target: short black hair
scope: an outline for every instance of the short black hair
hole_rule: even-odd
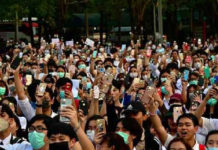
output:
[[[218,135],[218,130],[213,130],[211,131],[207,134],[207,135],[205,139],[205,144],[206,146],[209,136],[216,134]]]
[[[188,119],[192,120],[192,121],[194,125],[194,126],[198,126],[199,124],[199,122],[196,116],[190,113],[185,113],[181,115],[178,117],[176,124],[177,123],[178,126],[180,120],[184,118],[188,118]]]
[[[56,87],[59,88],[67,83],[70,83],[72,87],[73,85],[72,81],[68,78],[64,78],[66,77],[62,78],[59,78],[56,83]]]
[[[57,69],[62,68],[66,73],[66,67],[62,65],[58,65],[60,66],[57,66],[56,70],[59,70]]]
[[[87,131],[88,130],[89,122],[93,120],[97,121],[95,120],[100,119],[104,119],[102,116],[98,115],[94,115],[90,117],[87,121],[85,127],[85,131]]]
[[[171,71],[169,70],[174,69],[179,70],[178,66],[179,65],[174,62],[170,63],[169,63],[166,68],[167,71]]]
[[[63,134],[69,136],[71,140],[72,139],[75,138],[76,140],[78,139],[76,134],[73,128],[70,124],[68,124],[61,122],[57,122],[53,124],[52,124],[49,129],[48,132],[48,136],[50,139],[51,135],[58,134]]]
[[[15,118],[15,115],[14,114],[8,105],[2,104],[2,107],[1,112],[4,112],[8,114],[9,118]]]
[[[48,130],[53,122],[53,119],[50,117],[49,116],[40,114],[41,115],[37,115],[32,118],[29,122],[27,128],[29,128],[33,123],[37,121],[41,121],[42,120]]]

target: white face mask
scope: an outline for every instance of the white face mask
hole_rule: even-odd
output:
[[[91,141],[94,141],[95,131],[96,130],[87,130],[86,133],[88,137]]]
[[[137,72],[134,72],[130,73],[130,75],[131,78],[135,78],[139,75],[138,74]]]
[[[148,80],[148,76],[146,75],[145,75],[141,78],[143,78],[143,80],[147,81]]]
[[[195,63],[194,67],[197,69],[200,69],[201,68],[201,64],[202,63],[199,62]]]

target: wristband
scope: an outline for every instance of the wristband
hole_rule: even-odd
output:
[[[156,116],[156,113],[153,113],[149,112],[149,116],[151,117]]]
[[[42,104],[36,104],[36,107],[42,107]]]

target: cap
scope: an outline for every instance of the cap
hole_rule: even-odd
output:
[[[137,114],[139,112],[143,112],[141,113],[146,114],[146,111],[144,105],[139,101],[136,101],[132,102],[128,105],[126,109],[123,113],[126,117],[127,116],[131,114]]]
[[[183,103],[184,102],[182,98],[181,94],[176,93],[174,94],[170,97],[170,99],[169,104],[178,103]]]

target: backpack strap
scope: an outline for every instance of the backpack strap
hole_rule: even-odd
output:
[[[11,136],[10,144],[22,143],[24,140],[20,138]]]
[[[199,150],[205,150],[205,145],[199,144]]]

